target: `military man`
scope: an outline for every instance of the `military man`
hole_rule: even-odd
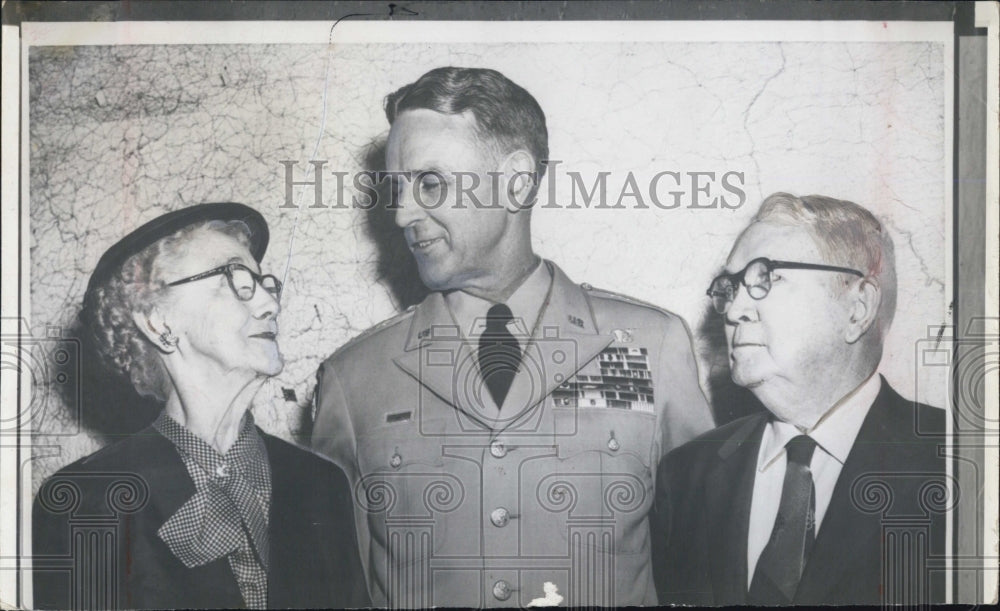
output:
[[[652,503],[654,469],[663,454],[713,426],[710,411],[701,390],[688,329],[678,316],[632,299],[572,282],[555,263],[539,259],[531,247],[530,216],[548,151],[545,117],[535,98],[495,70],[446,67],[433,70],[387,97],[387,168],[395,175],[395,216],[430,294],[420,305],[367,331],[332,355],[319,369],[313,446],[339,463],[354,481],[362,548],[374,601],[395,606],[523,606],[539,597],[559,595],[570,605],[655,604],[646,516]]]
[[[651,518],[657,587],[663,603],[706,605],[875,605],[944,602],[944,572],[929,559],[943,559],[948,496],[944,456],[945,411],[903,399],[877,372],[896,302],[896,282],[892,241],[883,224],[856,203],[816,195],[800,197],[780,192],[768,197],[732,249],[724,272],[711,283],[709,293],[717,312],[724,317],[733,382],[750,389],[768,410],[729,423],[670,453],[659,467],[656,506]]]

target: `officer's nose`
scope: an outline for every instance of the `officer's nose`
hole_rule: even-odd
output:
[[[396,193],[393,203],[395,210],[395,222],[399,227],[404,228],[413,224],[425,217],[426,212],[414,195],[414,185],[407,181],[402,181]]]

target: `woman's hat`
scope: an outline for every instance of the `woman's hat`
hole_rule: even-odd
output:
[[[259,263],[265,252],[269,241],[269,231],[266,222],[261,214],[248,206],[238,203],[226,202],[200,204],[172,211],[157,217],[134,230],[109,248],[101,257],[90,278],[87,290],[88,295],[98,286],[104,283],[131,257],[157,241],[170,235],[186,227],[204,221],[216,220],[227,221],[242,221],[250,228],[249,249],[255,260]]]

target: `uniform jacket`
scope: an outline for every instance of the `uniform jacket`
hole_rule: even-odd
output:
[[[35,500],[33,516],[34,607],[39,608],[241,608],[245,606],[226,557],[199,567],[186,568],[157,535],[158,528],[195,493],[194,485],[174,445],[151,426],[140,432],[63,468],[44,484]],[[262,432],[272,473],[272,496],[269,519],[268,608],[356,607],[369,605],[356,545],[349,485],[340,469],[317,456]]]
[[[476,362],[476,346],[465,343],[440,293],[432,293],[421,305],[363,334],[328,359],[320,369],[313,446],[343,466],[355,487],[361,542],[374,603],[398,606],[522,606],[543,595],[544,582],[552,582],[567,605],[654,604],[655,596],[650,565],[647,514],[652,503],[654,468],[663,454],[711,427],[711,414],[700,387],[688,332],[681,318],[657,308],[570,281],[557,266],[546,262],[553,276],[549,299],[540,316],[534,342],[525,342],[523,360],[501,411],[481,385]]]
[[[793,602],[797,605],[913,604],[944,601],[943,563],[946,511],[955,504],[946,500],[945,460],[938,452],[944,448],[945,411],[902,399],[883,378],[882,387],[861,428],[841,472]],[[769,414],[761,412],[735,421],[706,434],[666,456],[658,469],[656,506],[650,516],[657,587],[661,603],[708,605],[741,605],[746,603],[748,522],[759,446]]]

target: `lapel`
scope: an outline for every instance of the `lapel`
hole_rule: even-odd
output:
[[[475,424],[481,427],[488,427],[490,419],[483,406],[474,401],[478,393],[487,401],[489,392],[473,393],[478,376],[474,349],[465,339],[452,317],[441,292],[433,292],[415,310],[403,352],[392,358],[396,365],[448,405],[459,410]],[[427,407],[422,400],[419,405]]]
[[[157,523],[153,525],[155,531],[196,493],[194,484],[174,445],[151,426],[136,434],[146,439],[139,449],[140,454],[129,459],[130,466],[134,465],[147,484],[150,492],[149,503],[146,510]]]
[[[718,450],[718,459],[710,468],[706,476],[706,510],[708,514],[707,522],[712,529],[709,535],[710,575],[715,595],[714,605],[745,605],[747,586],[747,546],[750,510],[759,445],[768,416],[766,411],[749,417]]]
[[[899,428],[891,420],[890,406],[894,392],[883,377],[881,390],[864,421],[835,485],[823,524],[821,524],[810,559],[804,570],[794,602],[799,605],[809,601],[831,600],[831,591],[841,580],[842,574],[856,564],[852,560],[862,549],[866,554],[880,535],[880,521],[878,517],[861,513],[852,501],[851,488],[854,482],[865,474],[888,467],[883,461],[882,450],[886,441],[893,441]]]
[[[302,492],[302,487],[295,470],[288,464],[286,452],[278,441],[258,428],[258,432],[265,442],[271,470],[271,501],[269,515],[270,554],[269,565],[278,570],[270,570],[268,576],[268,606],[272,608],[298,607],[302,603],[298,597],[307,586],[315,586],[320,584],[304,584],[292,578],[296,571],[281,570],[276,567],[295,566],[301,559],[288,556],[287,552],[309,545],[310,541],[302,541],[302,535],[308,537],[313,530],[303,526],[330,509],[329,507],[315,507],[292,505]]]
[[[142,526],[136,525],[138,536],[148,537],[152,545],[131,544],[125,561],[145,568],[138,573],[147,576],[134,594],[139,600],[125,600],[125,607],[152,605],[158,600],[191,600],[195,606],[209,606],[224,607],[243,604],[243,599],[227,562],[223,560],[189,570],[176,560],[157,534],[158,529],[186,502],[196,493],[195,486],[173,444],[151,426],[136,434],[145,440],[133,448],[134,453],[126,458],[126,464],[143,478],[150,492],[148,504],[141,512]],[[123,569],[126,575],[133,573],[127,564]],[[126,587],[125,597],[132,596],[130,588]],[[178,598],[179,593],[186,593],[187,598]]]
[[[441,293],[432,293],[416,309],[403,352],[392,359],[397,365],[435,395],[483,428],[501,430],[529,419],[547,396],[611,343],[612,335],[603,335],[598,327],[585,292],[575,284],[553,263],[545,261],[552,275],[552,285],[547,302],[543,304],[534,338],[523,347],[522,363],[504,402],[506,412],[501,412],[480,384],[475,347],[466,341],[453,320]]]

